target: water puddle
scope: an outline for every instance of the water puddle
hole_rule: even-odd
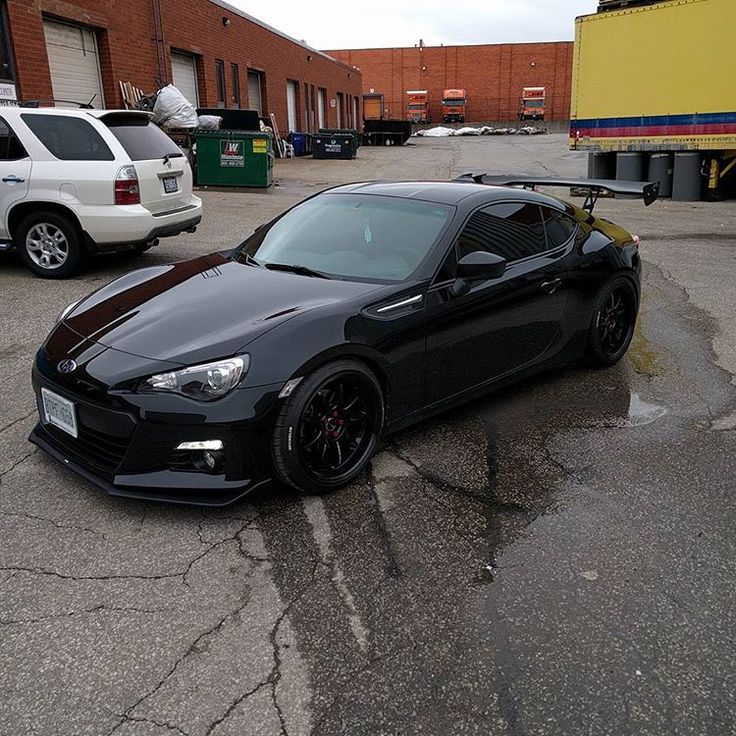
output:
[[[643,400],[638,393],[632,391],[628,416],[624,421],[622,426],[629,427],[638,427],[647,425],[652,423],[659,419],[668,413],[668,408],[663,405]]]
[[[661,371],[661,367],[658,360],[658,355],[642,332],[642,322],[640,319],[637,323],[633,339],[630,347],[627,356],[635,371],[642,375],[651,376],[649,377],[660,375]]]

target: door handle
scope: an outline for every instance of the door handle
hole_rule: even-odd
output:
[[[543,290],[549,294],[552,294],[558,289],[562,282],[561,278],[556,278],[549,281],[546,281],[541,284],[542,291]]]
[[[5,177],[1,180],[5,183],[24,183],[26,179],[18,177],[14,175],[10,175],[12,176]]]

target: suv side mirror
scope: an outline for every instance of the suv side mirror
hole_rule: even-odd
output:
[[[458,262],[456,270],[456,280],[451,289],[456,296],[466,293],[470,287],[470,282],[495,279],[503,275],[506,269],[506,260],[495,254],[485,251],[476,251],[466,255]]]

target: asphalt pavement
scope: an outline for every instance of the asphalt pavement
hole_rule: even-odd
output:
[[[334,183],[377,178],[445,178],[468,171],[585,176],[585,155],[567,151],[565,135],[539,137],[423,139],[401,148],[362,148],[355,162],[277,161],[278,186],[267,192],[204,191],[205,220],[196,234],[167,239],[145,256],[98,258],[81,277],[59,283],[35,279],[8,253],[0,261],[0,734],[189,736],[416,735],[736,734],[735,550],[736,418],[736,208],[734,203],[698,204],[601,200],[598,211],[643,237],[644,301],[636,338],[626,359],[608,371],[577,368],[546,374],[388,439],[361,482],[331,496],[303,499],[279,487],[268,488],[229,509],[203,510],[109,498],[26,443],[36,412],[29,376],[33,355],[64,305],[131,269],[235,246],[255,227],[302,198]]]

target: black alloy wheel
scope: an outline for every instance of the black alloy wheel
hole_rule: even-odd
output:
[[[637,296],[633,286],[626,277],[619,277],[608,283],[601,291],[598,296],[589,338],[588,356],[593,364],[602,367],[608,367],[619,361],[626,353],[633,337],[637,318]]]
[[[304,379],[290,397],[286,399],[277,419],[274,432],[273,453],[276,474],[280,479],[303,493],[323,493],[346,485],[360,474],[376,450],[383,423],[383,399],[380,386],[371,371],[358,361],[346,360],[326,365]]]

